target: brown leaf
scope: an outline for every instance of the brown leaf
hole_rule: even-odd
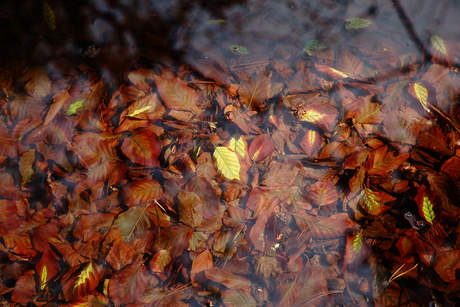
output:
[[[43,125],[47,125],[53,120],[56,115],[63,107],[65,103],[69,100],[70,96],[67,90],[61,90],[53,96],[53,102],[50,107],[46,117],[43,123]]]
[[[82,299],[98,286],[101,278],[100,273],[100,267],[94,262],[91,261],[84,264],[79,267],[72,267],[62,278],[62,289],[66,300],[70,301]]]
[[[162,104],[160,102],[158,98],[156,93],[150,93],[146,95],[139,98],[130,105],[126,112],[125,116],[132,118],[139,119],[143,119],[154,120],[159,119],[163,116],[166,111]]]
[[[446,282],[451,282],[456,280],[456,272],[460,267],[460,250],[449,250],[451,251],[446,251],[438,253],[436,257],[436,261],[434,265],[434,268],[441,278]]]
[[[128,138],[124,139],[123,143],[121,148],[123,152],[132,162],[137,163],[148,166],[153,167],[159,165],[157,160],[160,154],[161,149],[161,145],[160,141],[158,137],[155,133],[148,129],[144,128],[134,130]]]
[[[205,271],[208,269],[213,267],[213,259],[212,255],[209,250],[206,250],[201,253],[193,260],[190,274],[192,282],[195,284],[200,284],[205,281],[204,280],[204,274],[198,274]]]
[[[36,284],[33,270],[30,270],[21,275],[17,280],[15,286],[11,295],[11,300],[14,302],[25,305],[30,302],[34,300],[34,296],[36,295]]]
[[[146,204],[153,202],[154,200],[158,200],[164,197],[163,191],[158,181],[152,179],[146,178],[137,179],[123,187],[122,191],[124,200],[126,205],[130,207],[135,206]]]
[[[312,238],[327,238],[342,237],[346,235],[346,232],[353,228],[354,224],[346,215],[342,214],[336,214],[331,216],[327,218],[323,218],[306,215],[294,214],[296,222],[300,229],[305,229],[310,230]]]
[[[51,82],[44,68],[40,66],[36,66],[24,74],[18,81],[26,83],[24,87],[28,93],[32,96],[34,96],[39,99],[42,99],[49,94],[51,86]]]
[[[131,245],[122,240],[118,239],[112,242],[113,245],[110,250],[105,259],[112,267],[116,271],[120,270],[127,265],[132,263],[136,254]]]
[[[257,74],[256,76],[250,79],[246,82],[239,86],[238,91],[240,97],[240,101],[246,109],[258,109],[264,106],[267,99],[272,98],[270,78],[266,77],[261,74]]]
[[[255,137],[251,143],[249,147],[248,154],[250,158],[254,161],[258,162],[263,160],[274,152],[274,145],[272,140],[269,135],[263,134]]]
[[[202,223],[203,219],[203,208],[199,197],[195,193],[182,190],[178,194],[179,216],[180,220],[185,224],[193,228],[197,227]]]
[[[213,267],[205,270],[205,276],[210,280],[216,282],[225,286],[231,289],[243,289],[247,288],[251,286],[251,281],[248,279],[217,267]]]
[[[363,67],[363,61],[349,51],[347,49],[343,48],[340,54],[338,65],[337,67],[339,71],[343,72],[344,74],[353,78],[360,78],[359,74],[360,74]]]

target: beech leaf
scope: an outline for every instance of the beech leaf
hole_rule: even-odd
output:
[[[230,180],[240,180],[240,163],[238,157],[235,152],[227,147],[216,147],[213,155],[216,160],[218,169],[222,174],[225,177]]]
[[[432,44],[434,48],[444,55],[447,55],[447,48],[445,44],[443,39],[436,35],[432,35],[430,39]]]
[[[158,159],[161,149],[161,145],[160,141],[158,137],[155,133],[150,130],[146,128],[141,128],[135,130],[129,137],[124,140],[121,148],[124,154],[133,161],[133,162],[152,167],[158,165]]]
[[[366,28],[368,26],[372,23],[370,20],[362,18],[350,18],[345,20],[345,27],[347,30],[354,29]]]
[[[113,226],[119,228],[121,234],[125,242],[129,242],[135,239],[143,238],[146,234],[147,229],[151,226],[148,216],[147,206],[138,207],[130,207],[126,212],[121,213],[117,218]]]
[[[423,197],[423,201],[422,208],[423,216],[428,223],[433,224],[434,218],[435,218],[435,214],[433,210],[433,205],[430,200],[427,196],[425,196]]]

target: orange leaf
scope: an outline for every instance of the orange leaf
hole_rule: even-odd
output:
[[[263,160],[271,154],[273,153],[274,149],[274,145],[272,140],[270,136],[266,134],[262,134],[255,137],[253,141],[251,143],[249,147],[248,153],[251,159],[254,161],[258,162]]]
[[[158,181],[152,179],[146,178],[137,179],[123,187],[123,193],[126,205],[130,207],[153,202],[152,201],[161,199],[164,195],[161,186]]]
[[[229,288],[234,289],[243,289],[247,288],[251,286],[251,281],[248,279],[217,267],[212,267],[205,270],[205,276],[210,280],[221,284]]]
[[[352,77],[346,74],[346,73],[336,69],[332,68],[331,67],[315,63],[315,67],[319,72],[324,74],[334,80],[338,79],[342,79],[349,78]]]

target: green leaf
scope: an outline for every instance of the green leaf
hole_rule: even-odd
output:
[[[55,17],[55,16],[54,12],[47,2],[44,2],[43,9],[44,18],[48,25],[51,31],[52,31],[56,28]]]
[[[370,20],[362,18],[348,18],[350,19],[346,19],[346,22],[345,27],[347,30],[356,29],[365,28],[371,24],[372,23]]]
[[[250,53],[248,51],[245,47],[237,45],[232,45],[229,47],[232,52],[237,53],[242,55],[246,55]]]
[[[227,179],[231,180],[235,179],[240,181],[240,164],[237,156],[235,152],[230,149],[226,147],[216,147],[213,155],[216,160],[218,169]]]
[[[81,110],[77,110],[83,108],[86,101],[87,100],[80,100],[76,102],[72,104],[71,104],[66,113],[66,116],[70,116],[79,114],[83,111]]]
[[[424,196],[423,199],[422,210],[425,220],[431,224],[433,224],[433,223],[435,216],[433,209],[433,206],[431,202],[428,197]]]
[[[309,40],[305,45],[304,49],[302,50],[304,51],[310,56],[314,55],[313,54],[313,51],[328,48],[324,46],[318,46],[319,41],[315,39],[311,40]]]
[[[227,23],[227,21],[222,19],[217,19],[219,20],[210,20],[205,23],[206,24],[210,24],[223,23]]]
[[[445,44],[443,39],[436,35],[433,35],[430,40],[431,40],[431,44],[432,44],[434,48],[440,52],[445,55],[447,54],[447,48]]]

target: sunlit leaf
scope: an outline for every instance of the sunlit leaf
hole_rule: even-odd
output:
[[[126,212],[121,213],[117,218],[113,226],[119,228],[122,236],[125,242],[131,241],[135,239],[142,238],[146,235],[147,230],[151,224],[148,215],[147,207],[145,206],[130,207]]]
[[[231,138],[230,141],[228,148],[229,148],[238,153],[243,158],[246,156],[247,152],[247,145],[242,137],[242,136],[237,137],[235,136]]]
[[[225,177],[230,180],[240,180],[240,163],[237,156],[235,152],[230,149],[226,147],[216,147],[213,155],[216,160],[218,169],[222,174]]]
[[[381,203],[379,195],[372,190],[368,188],[363,189],[362,200],[363,207],[367,213],[374,215],[378,215],[381,211]]]
[[[55,255],[51,250],[46,250],[43,254],[40,260],[36,265],[36,269],[39,276],[40,286],[40,290],[45,290],[49,281],[56,276],[56,274],[60,271],[60,267]]]
[[[66,116],[69,116],[76,115],[82,112],[84,108],[86,101],[85,99],[82,99],[71,104],[68,109],[66,113]]]
[[[233,45],[229,46],[229,49],[233,52],[238,54],[245,55],[249,54],[248,49],[247,51],[246,47],[241,46],[237,45]]]
[[[101,277],[100,274],[100,269],[98,265],[92,261],[90,261],[81,268],[77,267],[73,268],[63,276],[62,287],[63,292],[65,297],[67,301],[71,301],[80,299],[88,295],[91,291],[95,289],[99,283]]]
[[[433,224],[434,218],[435,218],[435,214],[433,210],[433,205],[427,196],[425,196],[423,197],[423,201],[422,208],[423,216],[428,223]]]
[[[447,49],[443,39],[436,35],[432,35],[430,39],[432,44],[434,48],[440,52],[445,55],[447,54]]]
[[[353,241],[352,246],[353,244],[353,249],[355,253],[359,253],[361,250],[363,245],[363,241],[364,239],[362,235],[362,232],[360,232],[354,237]]]
[[[151,271],[155,273],[163,273],[165,268],[172,260],[171,254],[166,250],[163,249],[159,251],[154,255],[149,263]],[[193,271],[193,267],[192,265],[192,269]]]
[[[372,23],[370,20],[362,18],[350,18],[345,20],[345,27],[347,30],[354,29],[366,28],[367,27]]]
[[[425,109],[427,109],[428,97],[428,89],[419,82],[415,82],[417,83],[414,83],[414,91],[419,101]]]
[[[162,104],[160,102],[156,93],[151,93],[139,98],[129,106],[126,116],[138,119],[146,119],[153,120],[161,118],[166,111]]]
[[[44,2],[43,6],[43,10],[44,18],[50,29],[52,32],[56,27],[55,16],[54,12],[47,2]]]
[[[311,157],[316,153],[321,146],[322,142],[322,138],[321,135],[317,131],[309,129],[305,131],[305,134],[300,143],[300,145],[306,154]]]
[[[335,80],[338,79],[342,79],[348,78],[352,77],[343,72],[328,66],[315,63],[315,67],[318,71]]]

